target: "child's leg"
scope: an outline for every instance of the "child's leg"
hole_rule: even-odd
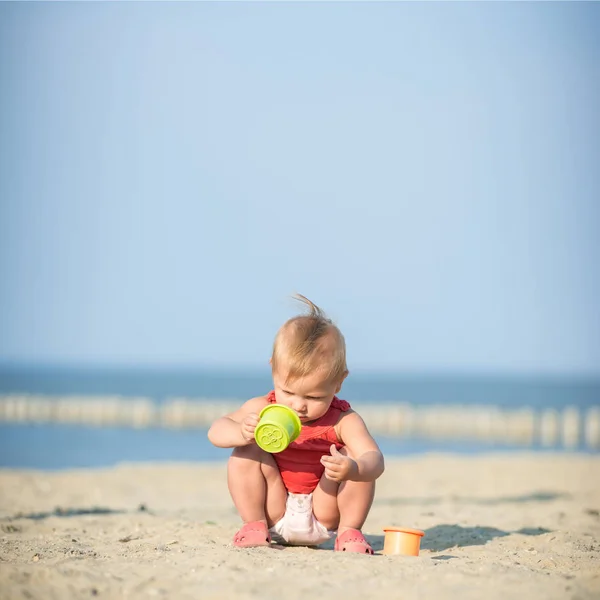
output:
[[[244,523],[260,521],[271,527],[284,516],[286,507],[287,492],[280,475],[279,470],[272,456],[264,451],[256,445],[252,445],[234,448],[228,463],[228,487],[234,503]]]
[[[362,529],[371,507],[374,498],[375,482],[365,482],[345,481],[340,484],[336,482],[329,480],[323,475],[313,494],[313,511],[318,521],[331,530],[338,529],[338,535],[349,529]],[[345,453],[345,448],[339,452]]]

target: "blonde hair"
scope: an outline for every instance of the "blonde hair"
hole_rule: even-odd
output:
[[[274,341],[271,362],[273,372],[278,371],[283,365],[287,370],[287,381],[292,381],[305,376],[317,370],[324,370],[328,380],[335,381],[342,380],[347,374],[346,353],[345,340],[340,330],[325,314],[319,307],[303,295],[297,294],[293,297],[307,306],[309,310],[308,314],[298,315],[288,320],[278,331]]]

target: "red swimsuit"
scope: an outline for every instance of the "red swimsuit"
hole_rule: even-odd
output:
[[[311,423],[303,426],[299,437],[282,452],[273,455],[281,474],[285,486],[289,493],[311,494],[317,486],[324,472],[324,467],[320,462],[320,458],[324,455],[330,455],[330,444],[335,444],[338,450],[344,446],[338,438],[334,428],[338,421],[342,412],[347,412],[351,408],[349,403],[334,397],[329,409],[322,417]],[[271,391],[267,397],[268,403],[276,403],[275,392]]]

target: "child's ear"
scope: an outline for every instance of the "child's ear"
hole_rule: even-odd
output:
[[[336,387],[335,395],[336,394],[340,392],[343,382],[349,374],[349,372],[350,371],[346,370],[341,377]]]

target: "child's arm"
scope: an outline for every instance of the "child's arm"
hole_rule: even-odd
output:
[[[254,431],[259,421],[258,414],[263,407],[267,405],[266,397],[262,396],[250,400],[243,404],[240,408],[233,412],[218,419],[213,423],[208,432],[208,438],[213,445],[224,448],[229,448],[248,445],[254,443]]]
[[[326,469],[325,473],[327,478],[340,482],[345,480],[360,481],[375,481],[383,472],[385,467],[383,456],[377,444],[370,434],[362,418],[356,412],[352,411],[343,415],[336,428],[339,439],[344,443],[350,456],[346,456],[336,450],[335,444],[331,446],[331,455],[324,455],[321,460]]]

